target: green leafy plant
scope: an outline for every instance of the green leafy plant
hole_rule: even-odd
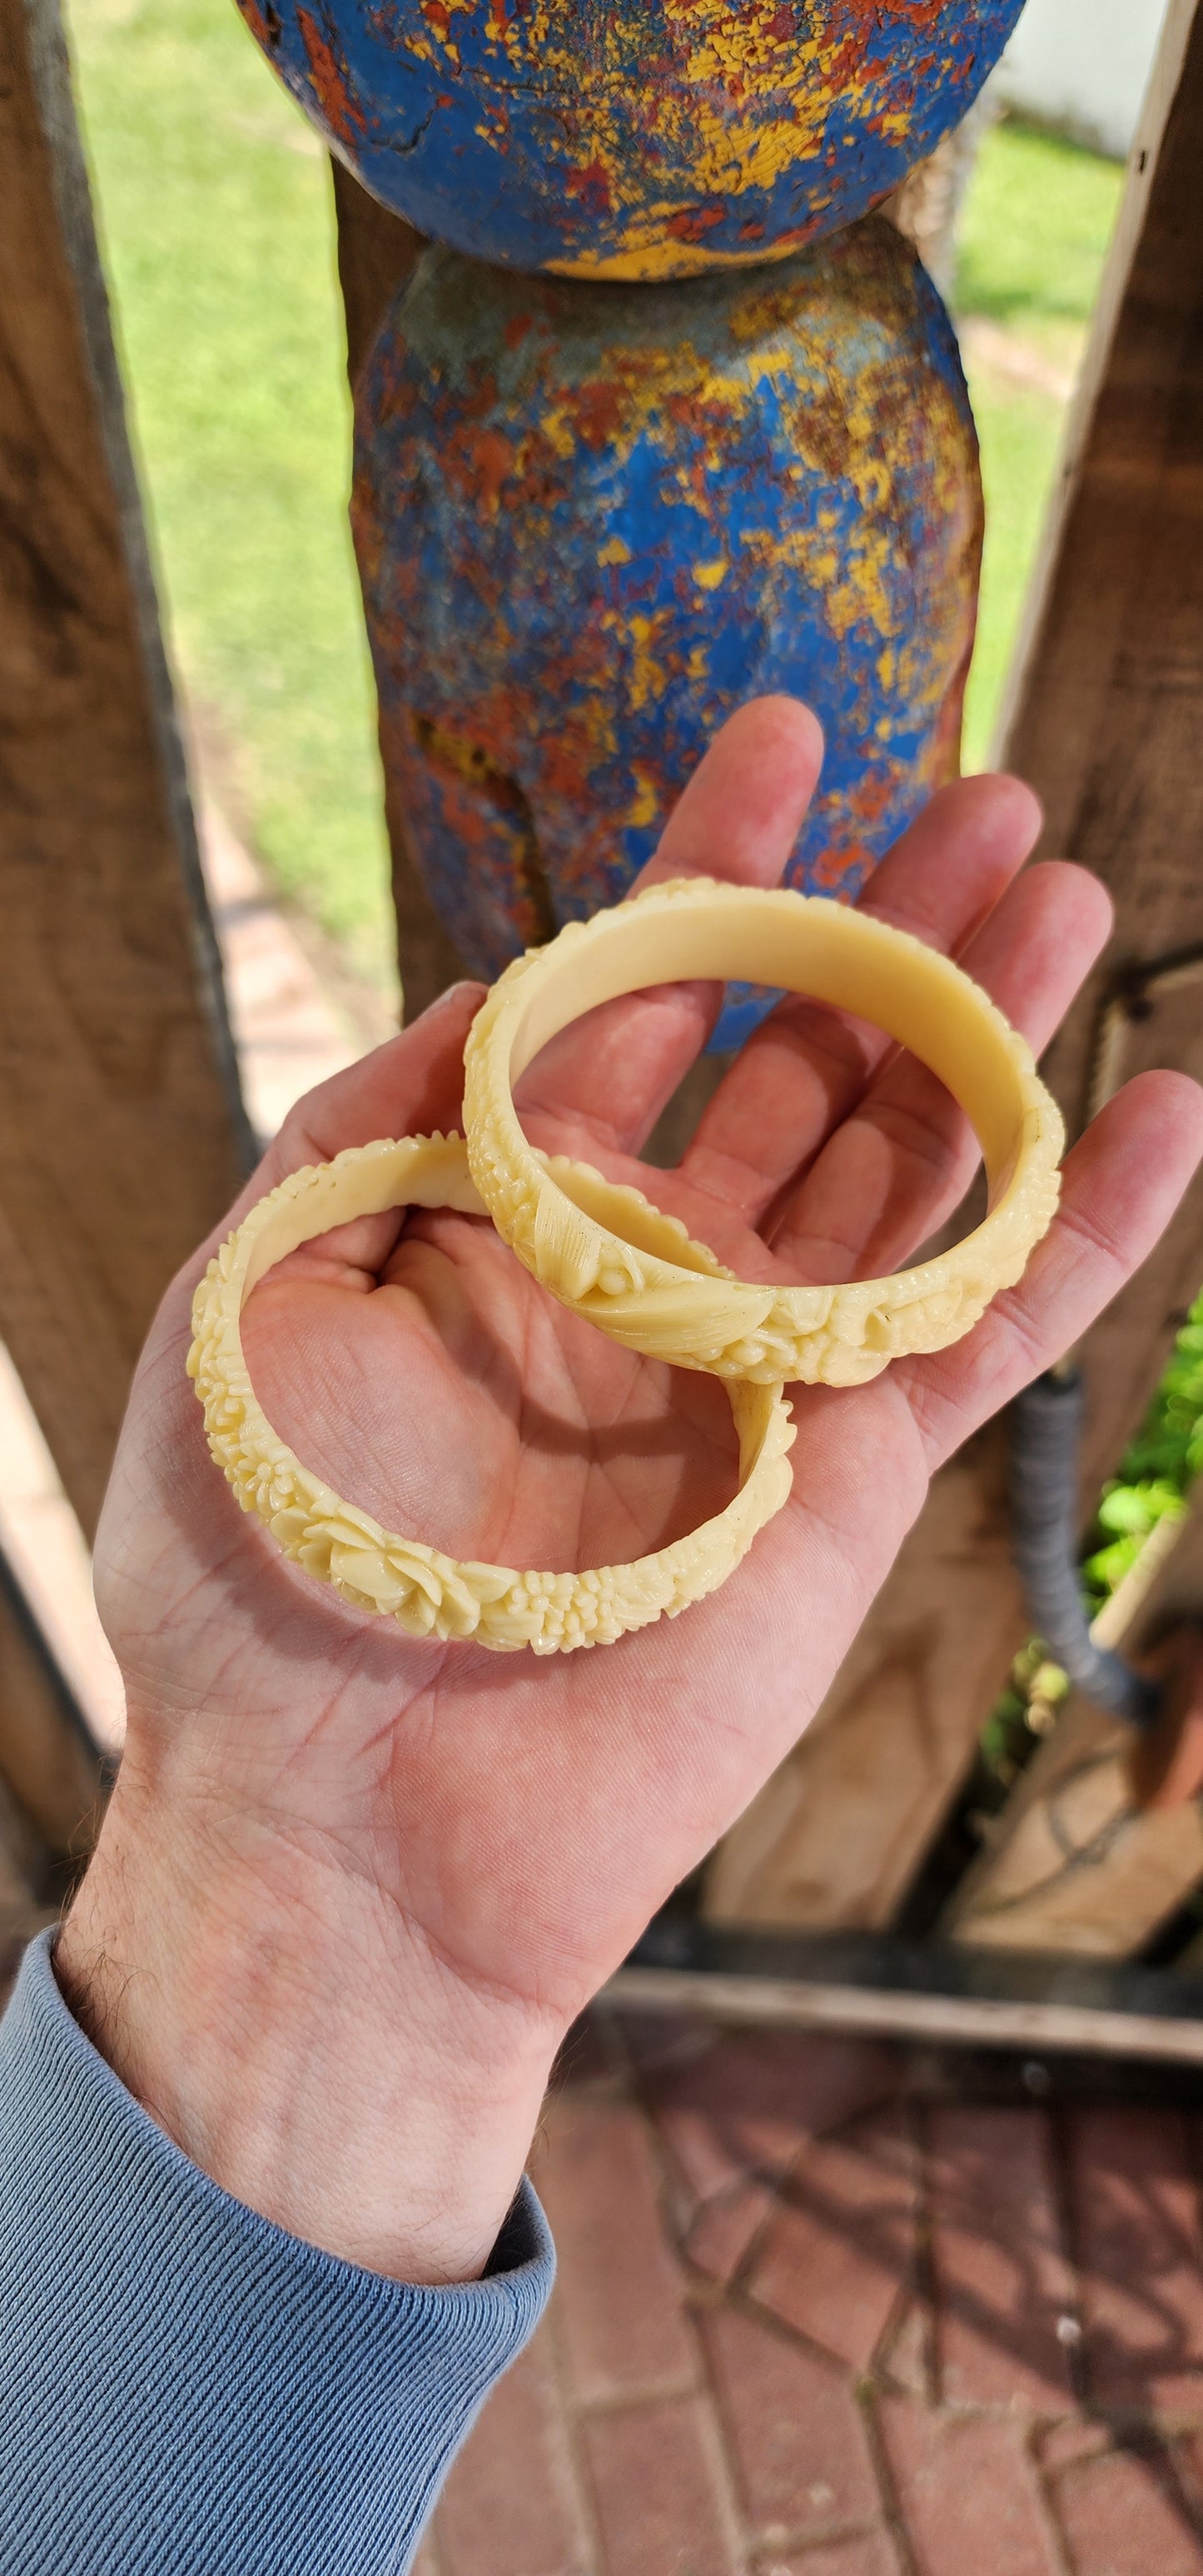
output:
[[[1149,1536],[1168,1517],[1181,1517],[1190,1486],[1203,1470],[1203,1294],[1199,1295],[1176,1339],[1172,1355],[1141,1429],[1122,1460],[1118,1475],[1104,1490],[1096,1518],[1105,1543],[1089,1552],[1083,1569],[1089,1602],[1096,1611],[1134,1567]]]

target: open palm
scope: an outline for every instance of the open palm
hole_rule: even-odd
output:
[[[821,1700],[923,1499],[932,1468],[1080,1332],[1152,1244],[1200,1150],[1200,1100],[1193,1087],[1167,1074],[1132,1084],[1069,1159],[1063,1212],[1024,1280],[949,1354],[898,1364],[863,1390],[795,1389],[794,1495],[722,1591],[681,1616],[604,1649],[546,1658],[406,1640],[388,1620],[367,1621],[285,1561],[216,1476],[184,1370],[190,1296],[209,1246],[170,1291],[140,1368],[98,1546],[98,1599],[130,1691],[129,1790],[193,1815],[188,1873],[227,1885],[233,1863],[253,1871],[303,1959],[310,1987],[342,1944],[356,1959],[365,2033],[394,2028],[397,1991],[420,1974],[472,2057],[484,2016],[541,2031],[548,2050],[663,1900],[754,1794]],[[244,1319],[246,1354],[267,1416],[303,1459],[350,1501],[457,1556],[552,1569],[622,1561],[656,1549],[723,1507],[734,1488],[735,1438],[720,1385],[628,1354],[549,1299],[482,1218],[404,1213],[361,1221],[295,1253],[256,1290]],[[711,1103],[678,1173],[651,1173],[632,1158],[706,1035],[718,995],[681,986],[611,1004],[544,1050],[518,1097],[534,1141],[635,1181],[743,1275],[831,1281],[900,1267],[958,1205],[977,1163],[965,1122],[935,1080],[868,1029],[804,1002],[788,1001],[743,1052]],[[979,779],[941,795],[872,879],[865,905],[957,955],[1040,1050],[1108,933],[1107,901],[1092,879],[1061,865],[1018,873],[1039,827],[1033,799],[1013,782]],[[702,873],[762,884],[778,880],[814,782],[821,750],[813,720],[789,701],[747,707],[720,736],[677,808],[649,877]],[[372,1138],[458,1125],[463,1042],[480,993],[458,987],[408,1032],[298,1104],[241,1206],[291,1170]]]

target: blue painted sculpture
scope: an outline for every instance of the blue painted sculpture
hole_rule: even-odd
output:
[[[871,207],[905,177],[971,105],[1020,14],[1020,0],[238,0],[260,44],[342,158],[380,200],[447,247],[429,249],[385,324],[358,390],[354,529],[381,702],[384,756],[430,896],[468,967],[491,976],[523,946],[625,891],[713,732],[739,702],[766,689],[796,692],[818,710],[828,745],[819,794],[793,859],[793,882],[850,896],[935,785],[955,770],[979,578],[982,502],[973,424],[950,321],[912,251]],[[733,1043],[764,1003],[729,1001],[718,1039]]]
[[[659,289],[594,287],[501,275],[446,251],[428,251],[381,335],[359,394],[353,517],[391,768],[400,783],[416,859],[470,971],[492,978],[526,944],[619,898],[653,849],[667,813],[713,732],[739,702],[764,690],[790,690],[817,708],[828,739],[821,789],[790,871],[802,889],[853,893],[929,792],[956,767],[962,692],[972,641],[982,525],[976,441],[954,336],[940,300],[908,243],[876,218],[779,267]]]
[[[898,185],[970,107],[1021,14],[1022,0],[274,0],[238,0],[244,17],[286,84],[370,191],[419,230],[489,261],[592,278],[661,279],[784,255],[858,218]]]

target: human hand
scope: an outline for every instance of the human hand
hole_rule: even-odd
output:
[[[129,1693],[129,1745],[96,1857],[59,1943],[65,1990],[120,2074],[195,2160],[244,2201],[328,2249],[407,2279],[460,2279],[481,2268],[514,2192],[558,2041],[660,1904],[758,1790],[823,1697],[943,1458],[1079,1334],[1157,1239],[1203,1148],[1203,1098],[1178,1076],[1147,1075],[1119,1096],[1068,1160],[1062,1211],[1025,1276],[963,1343],[853,1390],[795,1389],[794,1494],[719,1594],[613,1647],[545,1659],[407,1640],[388,1621],[368,1622],[285,1561],[215,1473],[185,1368],[191,1294],[213,1242],[170,1288],[138,1372],[97,1545],[97,1596]],[[555,1568],[620,1561],[657,1548],[720,1508],[734,1488],[734,1435],[720,1385],[637,1358],[552,1302],[483,1220],[440,1213],[367,1219],[301,1249],[260,1284],[243,1318],[247,1359],[267,1416],[299,1455],[349,1500],[457,1556]],[[548,1046],[518,1092],[533,1140],[635,1181],[742,1275],[828,1281],[901,1267],[958,1203],[977,1160],[964,1120],[934,1079],[863,1026],[799,1000],[786,1002],[727,1074],[677,1174],[646,1171],[633,1157],[713,1023],[714,988],[674,987],[611,1004]],[[876,873],[863,903],[957,955],[1040,1050],[1108,933],[1108,902],[1094,879],[1057,864],[1016,877],[1039,829],[1034,799],[1014,781],[973,780],[944,791]],[[679,802],[648,878],[700,873],[776,883],[813,787],[822,749],[814,721],[793,701],[764,700],[732,719]],[[480,990],[459,987],[402,1036],[297,1104],[227,1226],[288,1171],[372,1138],[458,1124],[464,1040]]]

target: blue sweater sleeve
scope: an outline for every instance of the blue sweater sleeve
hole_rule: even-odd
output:
[[[306,2246],[231,2198],[186,2159],[125,2090],[68,2012],[54,1978],[47,1934],[28,1951],[0,2032],[0,2560],[6,2576],[285,2576],[397,2576],[407,2565],[443,2474],[491,2386],[534,2330],[551,2286],[553,2252],[537,2199],[524,2183],[482,2281],[444,2290],[400,2285]]]

